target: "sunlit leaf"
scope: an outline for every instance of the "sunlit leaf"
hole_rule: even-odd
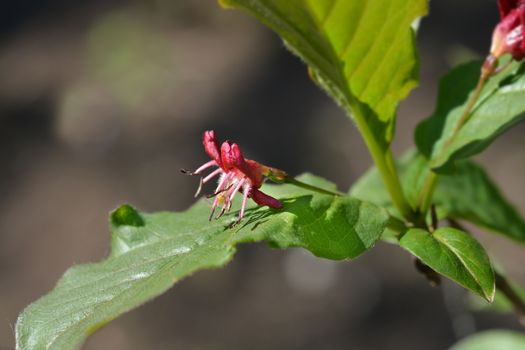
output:
[[[493,141],[505,131],[520,121],[525,117],[525,62],[520,63],[514,62],[503,72],[491,78],[484,88],[467,121],[454,138],[454,131],[460,117],[464,110],[471,92],[475,89],[480,73],[480,62],[473,62],[454,69],[443,78],[440,84],[438,103],[436,111],[431,117],[420,124],[416,131],[416,141],[418,148],[430,161],[431,167],[438,171],[448,171],[454,160],[470,157],[481,152]]]
[[[427,12],[428,0],[288,0],[219,0],[224,6],[240,8],[251,14],[280,35],[289,49],[302,58],[309,67],[312,78],[344,108],[352,115],[362,133],[373,135],[375,142],[384,149],[392,138],[397,105],[418,82],[418,62],[412,25],[415,20]]]
[[[495,289],[495,284],[494,273],[491,266],[490,261],[484,249],[473,237],[466,233],[456,229],[447,227],[443,227],[438,229],[431,234],[421,229],[412,229],[402,236],[400,240],[400,245],[422,261],[425,264],[437,272],[449,278],[475,293],[483,297],[490,302],[494,299]]]
[[[350,197],[337,197],[314,193],[287,185],[265,187],[266,192],[281,199],[284,205],[282,211],[252,206],[241,224],[233,228],[229,227],[236,219],[237,212],[229,214],[222,219],[208,222],[210,206],[203,200],[181,214],[168,212],[149,214],[141,213],[126,204],[111,214],[112,240],[112,250],[110,256],[102,262],[76,266],[68,270],[51,292],[25,309],[18,319],[16,331],[18,349],[77,349],[87,336],[111,320],[164,292],[176,282],[198,270],[220,267],[230,261],[238,243],[264,241],[275,247],[303,247],[318,256],[336,260],[355,258],[372,247],[381,235],[389,217],[383,209]],[[301,177],[301,181],[329,189],[336,188],[333,184],[310,175]]]

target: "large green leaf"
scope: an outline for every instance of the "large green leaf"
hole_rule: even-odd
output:
[[[521,350],[525,349],[525,333],[505,330],[491,330],[489,331],[481,332],[462,340],[451,348],[450,350]]]
[[[481,152],[496,138],[508,129],[523,119],[525,110],[525,62],[520,63],[514,62],[503,72],[491,78],[484,88],[467,121],[454,138],[452,138],[457,123],[464,110],[470,94],[474,90],[480,75],[480,61],[460,66],[449,73],[443,78],[440,84],[438,103],[437,109],[433,115],[418,126],[415,137],[418,148],[430,161],[432,168],[437,171],[446,171],[455,160],[470,157]]]
[[[373,135],[377,144],[384,148],[391,141],[397,105],[418,82],[418,59],[415,47],[414,34],[411,26],[414,21],[427,12],[428,0],[247,0],[219,0],[224,6],[240,8],[250,13],[281,36],[289,48],[306,62],[315,81],[322,87],[344,108],[351,113],[368,142],[369,135]]]
[[[400,245],[422,261],[424,263],[437,272],[453,280],[466,288],[483,297],[490,302],[494,299],[495,291],[495,280],[493,271],[488,257],[482,246],[470,235],[459,230],[447,227],[437,229],[431,234],[421,229],[412,229],[402,236],[400,240]]]
[[[177,281],[200,269],[221,267],[233,257],[236,244],[244,242],[265,241],[278,248],[304,247],[317,256],[333,259],[355,258],[373,246],[381,235],[389,218],[384,210],[356,199],[317,194],[287,185],[277,186],[265,186],[264,190],[282,200],[285,208],[278,210],[252,206],[241,224],[232,228],[228,227],[234,222],[236,213],[230,214],[220,220],[208,222],[209,207],[205,202],[199,202],[184,213],[171,213],[167,212],[151,214],[141,213],[129,206],[121,206],[111,215],[112,249],[110,256],[102,262],[77,266],[69,269],[51,292],[25,309],[18,319],[16,331],[18,349],[77,349],[86,337],[111,320],[167,290]],[[336,188],[333,184],[312,176],[302,176],[301,181],[329,189]]]
[[[490,231],[502,234],[507,237],[525,243],[525,222],[522,217],[513,206],[503,195],[495,184],[481,167],[472,161],[461,161],[457,163],[455,174],[449,176],[441,175],[434,194],[434,201],[440,218],[449,218],[469,221]],[[414,206],[419,195],[421,187],[429,171],[428,161],[421,155],[416,152],[409,152],[399,161],[398,165],[405,190],[408,199]],[[354,184],[350,192],[351,196],[364,200],[389,209],[394,214],[395,210],[388,194],[376,169],[373,168]]]

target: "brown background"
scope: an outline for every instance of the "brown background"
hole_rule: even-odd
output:
[[[236,11],[222,11],[213,0],[149,0],[137,1],[101,0],[85,2],[29,0],[3,5],[0,20],[0,349],[14,348],[14,322],[23,307],[50,290],[69,265],[102,260],[108,251],[107,213],[125,201],[146,211],[179,210],[191,205],[195,182],[179,174],[179,168],[196,166],[206,159],[199,140],[204,129],[216,129],[220,138],[231,138],[240,143],[248,156],[297,174],[308,170],[332,180],[345,190],[372,164],[356,129],[337,107],[308,80],[304,66],[286,51],[278,38],[250,18]],[[383,243],[356,261],[336,263],[317,259],[300,250],[276,251],[262,245],[243,246],[228,268],[196,274],[157,299],[107,325],[87,342],[85,349],[442,349],[471,332],[491,328],[520,328],[514,317],[468,311],[463,307],[464,291],[447,282],[442,289],[432,288],[415,272],[408,254]],[[395,149],[398,154],[411,147],[413,126],[433,111],[438,77],[458,62],[486,52],[497,16],[495,0],[441,0],[432,2],[432,16],[423,21],[419,37],[422,60],[422,84],[400,108]],[[480,159],[511,200],[525,213],[525,192],[522,184],[525,171],[523,125],[501,137]],[[495,258],[515,278],[525,284],[523,249],[498,236],[479,234]]]

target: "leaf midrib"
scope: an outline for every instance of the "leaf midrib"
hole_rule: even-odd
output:
[[[484,288],[479,279],[476,275],[472,270],[469,263],[468,265],[464,259],[462,254],[459,254],[457,249],[453,246],[449,244],[447,240],[446,240],[438,234],[433,234],[432,237],[437,240],[440,244],[444,245],[447,249],[453,253],[456,258],[460,261],[465,268],[469,275],[479,288],[483,294],[487,299],[491,299],[493,297],[486,294]]]

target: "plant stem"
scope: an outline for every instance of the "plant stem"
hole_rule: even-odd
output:
[[[478,81],[477,85],[466,106],[454,129],[452,135],[447,142],[444,147],[442,152],[444,152],[452,143],[456,137],[460,130],[468,120],[473,108],[479,97],[484,87],[490,76],[483,71]],[[491,70],[490,74],[493,72]]]
[[[509,282],[504,276],[497,272],[495,272],[495,281],[496,287],[509,301],[512,305],[515,311],[518,316],[519,320],[522,325],[525,325],[525,304],[521,297],[517,294],[515,290]]]
[[[413,210],[405,196],[401,183],[393,155],[390,146],[384,154],[384,164],[385,170],[380,173],[382,173],[383,181],[385,182],[391,196],[396,207],[404,218],[411,220],[413,216]]]
[[[407,200],[403,191],[397,170],[391,150],[389,146],[383,148],[382,146],[373,134],[369,125],[365,122],[364,113],[360,108],[355,108],[353,111],[356,117],[356,123],[378,170],[395,206],[401,215],[406,219],[410,221],[413,217],[413,211]]]
[[[468,120],[475,105],[478,100],[483,89],[486,83],[496,70],[498,62],[490,55],[486,60],[482,67],[481,73],[476,87],[473,93],[470,97],[460,117],[453,130],[452,134],[445,144],[441,151],[441,153],[436,159],[440,159],[446,155],[446,151],[452,144],[462,128]],[[419,215],[420,224],[424,224],[426,215],[431,205],[434,191],[439,177],[438,174],[430,169],[429,173],[426,178],[421,192],[417,202],[417,211]]]
[[[426,214],[430,208],[432,201],[434,191],[437,184],[438,178],[438,174],[430,170],[426,178],[418,200],[418,213],[420,213],[420,220],[419,224],[425,225],[425,220]]]
[[[412,219],[413,213],[412,209],[408,203],[402,188],[398,173],[394,163],[394,160],[390,149],[386,149],[385,153],[381,152],[371,152],[375,163],[380,173],[384,183],[389,193],[394,204],[400,213],[405,219],[410,220]]]

